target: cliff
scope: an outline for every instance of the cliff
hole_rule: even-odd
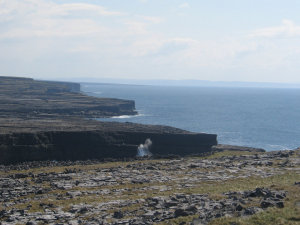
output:
[[[92,120],[85,120],[75,117],[69,118],[35,119],[13,119],[7,120],[0,117],[0,164],[8,164],[27,161],[54,160],[75,160],[96,159],[115,158],[113,159],[134,158],[137,154],[137,149],[139,145],[144,143],[146,139],[150,138],[153,144],[149,151],[155,155],[170,155],[168,154],[182,155],[197,154],[210,151],[212,146],[217,144],[216,135],[200,133],[194,133],[179,129],[167,126],[153,125],[147,125],[131,123],[103,122]]]
[[[33,133],[24,133],[2,134],[0,136],[0,164],[7,164],[26,161],[57,160],[75,160],[98,159],[113,158],[117,159],[130,158],[134,158],[137,154],[137,148],[139,144],[144,143],[147,138],[152,139],[153,145],[150,151],[156,155],[167,155],[169,154],[184,155],[199,153],[209,151],[212,144],[216,144],[216,136],[207,134],[186,134],[166,133],[144,132],[137,132],[117,131],[115,132],[98,130],[92,131],[53,131]]]
[[[68,116],[78,116],[91,118],[92,117],[117,116],[120,115],[132,115],[136,114],[134,101],[117,99],[91,97],[78,92],[81,89],[79,84],[63,82],[38,81],[28,78],[22,78],[0,77],[0,115],[2,116],[27,118],[31,117]]]

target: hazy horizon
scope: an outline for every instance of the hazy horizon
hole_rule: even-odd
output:
[[[121,79],[111,78],[113,79],[107,78],[82,78],[78,78],[70,79],[59,79],[55,81],[75,82],[85,84],[83,83],[89,84],[87,83],[100,84],[113,84],[136,85],[142,85],[165,86],[178,86],[201,87],[247,87],[270,88],[300,88],[300,83],[287,83],[265,82],[252,82],[230,81],[220,81],[198,80],[190,80],[186,79],[180,80],[166,80],[160,79],[162,80],[151,79],[153,80],[146,79],[140,80],[142,79]]]
[[[253,82],[231,81],[221,81],[199,80],[184,79],[180,80],[179,79],[175,80],[169,79],[170,80],[158,79],[133,79],[101,78],[78,77],[72,78],[58,78],[54,79],[40,78],[36,78],[33,76],[9,76],[0,74],[0,77],[28,78],[37,80],[46,81],[71,82],[79,83],[84,84],[108,84],[131,85],[141,85],[164,86],[168,86],[173,87],[177,86],[188,87],[227,87],[248,88],[246,87],[253,88],[296,88],[296,89],[300,88],[300,83],[266,82]]]

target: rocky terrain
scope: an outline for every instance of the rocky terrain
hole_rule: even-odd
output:
[[[128,224],[296,224],[300,221],[300,150],[271,152],[247,151],[226,151],[226,146],[219,146],[223,150],[207,157],[179,157],[156,159],[132,159],[128,161],[103,162],[97,161],[60,161],[33,162],[4,166],[0,166],[0,224]]]

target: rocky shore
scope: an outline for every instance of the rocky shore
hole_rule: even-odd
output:
[[[204,157],[174,157],[170,159],[131,159],[127,161],[106,162],[94,161],[53,161],[24,163],[0,167],[0,224],[129,224],[218,224],[219,219],[251,218],[255,215],[262,215],[270,209],[282,210],[291,205],[291,200],[295,211],[299,212],[300,201],[299,197],[300,165],[299,150],[291,151],[265,152],[233,151],[223,151]],[[300,221],[299,215],[286,222]]]

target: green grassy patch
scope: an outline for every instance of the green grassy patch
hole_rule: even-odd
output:
[[[215,152],[212,154],[208,156],[202,157],[206,159],[211,159],[224,157],[233,156],[252,155],[258,154],[262,154],[264,153],[256,152],[239,151],[234,151],[224,150],[226,151]]]

